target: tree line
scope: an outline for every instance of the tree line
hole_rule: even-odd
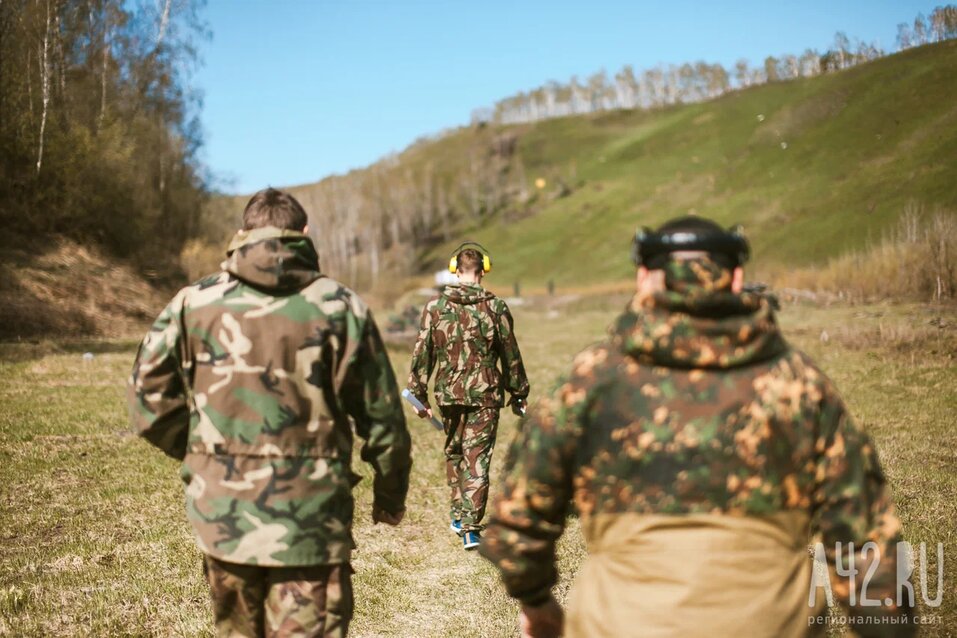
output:
[[[201,139],[198,118],[199,95],[189,84],[197,63],[196,42],[207,34],[200,16],[201,0],[0,0],[0,214],[7,242],[59,234],[94,241],[120,255],[132,255],[162,271],[187,238],[196,233],[205,192],[205,176],[196,155]]]
[[[736,62],[733,69],[702,61],[677,65],[662,65],[638,72],[630,65],[626,65],[611,78],[604,69],[583,80],[574,76],[565,84],[553,81],[535,89],[504,98],[491,107],[473,110],[471,117],[472,123],[491,122],[502,124],[529,123],[546,119],[620,109],[649,109],[678,104],[693,103],[713,99],[731,91],[767,83],[814,76],[845,69],[886,55],[876,43],[852,42],[844,32],[838,32],[828,50],[820,52],[810,48],[800,55],[768,56],[761,65],[753,66],[744,58]],[[957,6],[948,5],[935,8],[928,19],[919,14],[912,23],[898,24],[898,50],[957,37]]]

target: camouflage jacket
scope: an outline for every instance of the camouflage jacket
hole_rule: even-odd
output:
[[[792,595],[793,607],[780,616],[798,616],[790,632],[745,630],[745,635],[804,635],[808,630],[809,534],[820,534],[833,569],[835,542],[876,543],[883,556],[867,588],[870,599],[896,596],[896,553],[900,527],[872,441],[853,422],[833,385],[806,355],[790,348],[780,334],[768,302],[755,295],[702,291],[662,292],[634,302],[613,326],[610,340],[582,351],[553,395],[536,403],[521,423],[506,460],[502,493],[495,503],[480,552],[499,568],[509,594],[531,604],[543,599],[556,582],[555,545],[573,503],[591,552],[579,576],[591,575],[590,589],[606,593],[600,617],[592,616],[587,629],[567,635],[626,635],[627,629],[599,631],[598,626],[613,614],[629,613],[628,606],[644,609],[643,629],[656,636],[653,617],[659,613],[664,636],[683,620],[681,606],[711,601],[698,619],[722,635],[714,604],[717,595],[766,576],[769,563],[734,562],[704,539],[733,537],[740,521],[779,530],[778,521],[793,520],[784,548],[768,555],[790,561],[803,576]],[[658,547],[657,555],[644,554],[624,586],[633,597],[619,606],[606,599],[618,588],[595,585],[644,548]],[[738,621],[770,616],[768,608],[741,612],[741,597],[731,612]],[[778,597],[791,584],[784,579],[752,588]],[[842,603],[849,601],[848,579],[832,578],[833,592]],[[622,534],[610,540],[601,536],[626,519],[638,535]],[[588,563],[599,554],[616,558],[598,577]],[[854,609],[869,614],[900,614],[892,605]],[[863,575],[870,561],[858,551],[857,565]],[[679,533],[678,527],[697,526],[696,536]],[[656,601],[656,591],[674,594]],[[637,595],[634,588],[654,583]],[[732,531],[714,534],[703,529]]]
[[[359,479],[351,470],[353,437],[349,416],[363,441],[360,457],[374,467],[374,501],[393,514],[404,507],[410,467],[410,441],[389,359],[369,310],[356,294],[319,272],[318,258],[311,241],[301,233],[266,228],[239,233],[231,244],[222,272],[182,289],[158,317],[140,347],[127,388],[132,420],[140,435],[172,457],[183,460],[187,513],[201,551],[228,562],[269,566],[291,566],[347,562],[352,548],[353,487]]]
[[[419,334],[413,352],[408,388],[423,403],[428,404],[428,380],[435,369],[435,397],[438,405],[456,405],[502,407],[506,389],[514,399],[525,399],[529,392],[529,385],[521,355],[514,333],[512,317],[505,302],[476,284],[454,284],[447,287],[423,308]]]

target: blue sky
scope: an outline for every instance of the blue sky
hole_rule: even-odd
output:
[[[200,48],[203,65],[193,80],[204,96],[202,120],[206,143],[201,157],[216,177],[215,187],[228,192],[249,193],[267,185],[282,186],[305,183],[367,165],[423,136],[467,123],[472,109],[551,80],[565,81],[573,75],[587,76],[603,68],[612,74],[628,63],[636,69],[703,59],[730,67],[740,57],[758,63],[770,54],[801,53],[807,48],[826,49],[839,29],[853,40],[876,41],[887,51],[895,48],[896,24],[930,12],[940,2],[918,2],[907,0],[702,1],[480,2],[425,0],[366,1],[360,0],[209,0],[205,15],[214,36]]]

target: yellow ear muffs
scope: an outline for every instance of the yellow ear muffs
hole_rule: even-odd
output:
[[[466,241],[461,244],[455,249],[449,262],[449,271],[455,275],[457,272],[457,256],[462,249],[468,246],[474,246],[481,249],[483,274],[491,271],[492,267],[492,260],[487,250],[479,243],[471,241]]]

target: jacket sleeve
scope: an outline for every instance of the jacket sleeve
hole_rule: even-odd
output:
[[[901,606],[897,604],[898,543],[902,541],[901,526],[874,446],[868,435],[856,426],[839,396],[828,382],[821,405],[817,444],[816,478],[813,496],[813,531],[820,532],[833,593],[838,602],[855,617],[872,617],[852,627],[860,636],[910,636],[915,631],[914,610],[905,590]],[[849,569],[851,559],[858,575],[853,580],[838,573],[835,568]],[[837,543],[841,543],[841,553],[836,552]],[[848,547],[853,542],[853,553]]]
[[[428,382],[436,363],[432,333],[432,303],[424,307],[420,321],[420,328],[417,340],[413,350],[411,368],[407,386],[410,392],[425,405],[429,406],[428,395]]]
[[[508,594],[526,604],[535,605],[545,600],[557,579],[555,560],[556,543],[563,531],[572,491],[575,451],[578,446],[585,403],[584,392],[577,391],[572,383],[563,383],[553,395],[537,402],[522,421],[507,455],[501,493],[493,503],[491,517],[479,552],[497,567],[500,572]]]
[[[514,399],[518,398],[523,399],[527,398],[530,388],[520,350],[514,332],[514,322],[509,310],[506,305],[503,310],[498,316],[497,328],[498,336],[497,342],[498,346],[498,353],[501,360],[506,389]]]
[[[188,436],[189,420],[188,397],[184,380],[182,319],[184,296],[183,291],[175,297],[154,322],[139,347],[127,386],[127,397],[132,425],[139,435],[171,457],[182,460],[185,456]]]
[[[375,476],[373,484],[374,504],[390,513],[395,514],[404,509],[408,489],[411,464],[411,442],[401,404],[395,377],[388,355],[374,320],[370,312],[359,332],[361,340],[350,363],[341,392],[342,404],[355,423],[357,433],[364,441],[360,455],[362,459],[373,467]]]

